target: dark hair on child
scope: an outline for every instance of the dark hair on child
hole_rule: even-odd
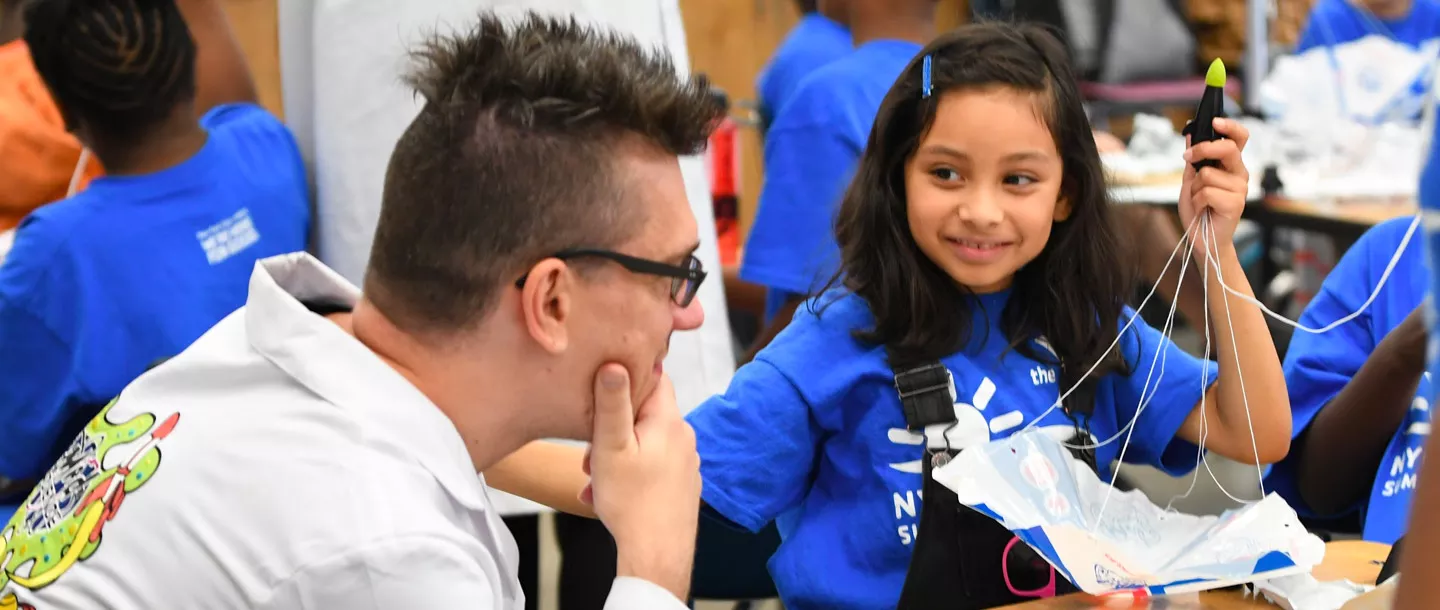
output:
[[[188,28],[174,0],[29,0],[25,13],[26,26],[24,37],[38,74],[47,85],[68,125],[81,121],[99,137],[129,140],[170,117],[178,105],[195,98],[195,45]]]
[[[1048,245],[1036,259],[1018,270],[999,325],[1016,351],[1040,361],[1051,360],[1050,354],[1036,353],[1029,340],[1044,335],[1064,367],[1090,367],[1113,342],[1131,283],[1113,224],[1099,156],[1064,47],[1051,33],[1037,26],[994,23],[965,25],[933,41],[910,63],[883,100],[858,169],[838,212],[836,228],[843,268],[834,280],[867,301],[876,321],[875,327],[857,332],[860,340],[889,346],[901,359],[919,361],[939,359],[962,349],[970,334],[971,291],[957,283],[917,247],[907,220],[904,171],[936,117],[939,98],[948,92],[1002,87],[1035,94],[1037,112],[1052,133],[1063,164],[1061,193],[1073,207],[1069,218],[1055,223]],[[1127,369],[1117,351],[1095,370],[1097,375]],[[933,90],[927,98],[922,96],[922,63],[931,57]]]

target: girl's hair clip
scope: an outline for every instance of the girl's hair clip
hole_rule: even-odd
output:
[[[933,87],[932,78],[932,59],[931,55],[927,55],[923,58],[922,75],[922,100],[931,97]]]

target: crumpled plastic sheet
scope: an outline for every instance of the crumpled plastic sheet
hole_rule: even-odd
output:
[[[1286,610],[1339,610],[1349,601],[1373,589],[1373,586],[1359,585],[1347,580],[1319,582],[1312,575],[1303,573],[1257,582],[1255,586],[1259,593],[1272,603]]]
[[[1143,589],[1152,596],[1225,587],[1311,571],[1324,557],[1324,544],[1301,525],[1295,512],[1278,496],[1272,494],[1255,503],[1215,516],[1196,516],[1165,511],[1138,491],[1116,491],[1054,439],[1037,430],[1028,430],[1012,436],[964,450],[948,464],[934,471],[935,480],[954,492],[963,503],[997,520],[1048,560],[1066,578],[1087,593],[1098,595],[1120,591]]]

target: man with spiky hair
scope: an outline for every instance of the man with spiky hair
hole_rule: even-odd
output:
[[[409,81],[426,103],[397,144],[388,169],[378,230],[361,292],[305,253],[263,260],[254,271],[247,304],[181,354],[141,377],[86,428],[0,537],[0,557],[15,557],[0,574],[0,607],[151,608],[522,608],[525,600],[516,576],[516,549],[478,473],[529,441],[557,437],[590,441],[581,500],[591,505],[617,541],[617,568],[609,608],[685,608],[701,489],[693,433],[681,418],[662,364],[672,331],[697,328],[704,314],[694,296],[706,274],[694,254],[699,239],[676,157],[700,149],[719,114],[702,79],[680,79],[668,57],[622,36],[532,14],[514,24],[485,12],[471,29],[432,38],[418,49]]]

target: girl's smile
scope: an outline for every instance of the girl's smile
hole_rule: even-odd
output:
[[[957,257],[963,262],[975,265],[983,265],[990,264],[1004,257],[1015,243],[1014,241],[998,240],[991,238],[946,238],[947,243],[951,246]]]

